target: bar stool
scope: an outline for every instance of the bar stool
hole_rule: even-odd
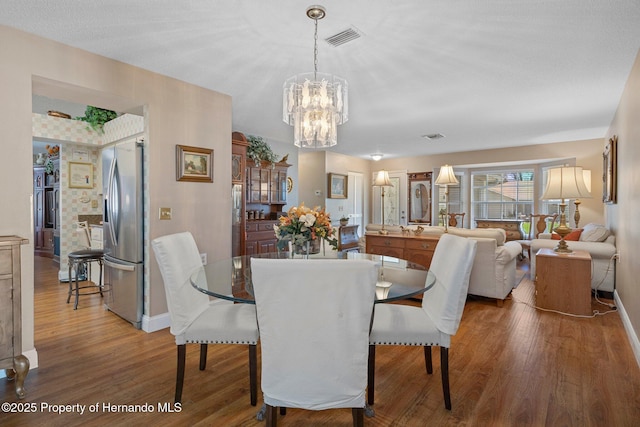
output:
[[[103,297],[103,290],[102,275],[103,267],[104,251],[99,249],[85,249],[68,253],[69,287],[67,302],[69,304],[72,293],[75,293],[75,299],[74,310],[76,310],[78,305],[79,297],[81,295],[90,295],[99,293]],[[79,286],[80,265],[85,265],[85,274],[89,274],[86,265],[91,262],[98,262],[100,269],[100,276],[98,285],[93,284],[84,286]],[[96,288],[98,289],[93,292],[84,292],[80,294],[79,289]],[[75,271],[75,276],[71,274]],[[75,280],[75,288],[73,283]]]

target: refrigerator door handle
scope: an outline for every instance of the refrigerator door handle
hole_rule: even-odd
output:
[[[133,265],[125,265],[111,262],[105,259],[104,261],[105,265],[106,265],[115,269],[126,271],[135,271],[135,266]]]
[[[116,159],[114,158],[111,163],[109,171],[109,176],[107,186],[108,202],[107,206],[108,210],[108,214],[110,218],[108,222],[108,230],[112,242],[117,246],[117,236],[115,228],[119,220],[117,211],[119,202],[119,195],[116,186],[116,176],[117,170]]]

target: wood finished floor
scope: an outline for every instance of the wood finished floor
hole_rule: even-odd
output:
[[[434,348],[434,374],[425,374],[422,349],[413,347],[379,347],[377,353],[375,418],[365,418],[365,426],[384,426],[462,425],[475,426],[638,426],[640,421],[640,373],[618,314],[582,319],[538,311],[524,303],[533,300],[533,284],[526,276],[513,295],[500,309],[493,301],[476,298],[467,301],[460,329],[453,338],[450,354],[451,412],[443,407],[438,350]],[[157,426],[261,426],[255,417],[257,408],[249,405],[247,347],[232,345],[210,345],[207,370],[198,371],[198,346],[189,346],[182,409],[180,413],[160,413],[157,405],[173,401],[176,357],[174,341],[168,330],[149,333],[136,330],[126,322],[104,310],[98,295],[81,298],[78,311],[66,304],[66,285],[57,282],[57,268],[49,259],[36,257],[35,276],[35,341],[40,366],[29,373],[26,383],[27,397],[21,402],[15,398],[12,382],[0,378],[0,395],[2,402],[36,403],[36,413],[0,413],[0,426],[126,426],[147,424]],[[278,421],[281,426],[351,426],[351,410],[335,410],[313,412],[291,409]],[[91,404],[120,405],[149,404],[155,409],[152,413],[109,412],[58,414],[40,411],[43,404]],[[594,309],[607,310],[594,302]]]

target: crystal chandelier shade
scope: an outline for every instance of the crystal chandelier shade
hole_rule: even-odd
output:
[[[319,6],[312,6],[307,11],[307,15],[315,21],[314,54],[314,72],[298,74],[287,79],[283,86],[283,121],[294,127],[294,143],[297,147],[306,148],[327,148],[337,144],[337,126],[348,121],[348,85],[345,79],[329,74],[317,72],[317,20],[324,18],[324,10]]]

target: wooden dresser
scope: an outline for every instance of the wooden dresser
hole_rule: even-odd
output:
[[[521,226],[522,220],[510,220],[488,219],[476,219],[477,228],[500,228],[506,230],[506,241],[520,240],[524,238],[522,237]]]
[[[439,240],[440,235],[421,235],[419,236],[396,233],[390,233],[387,235],[381,235],[374,232],[368,232],[366,235],[366,252],[371,254],[384,255],[400,258],[419,265],[426,268],[429,268],[437,244]]]
[[[21,264],[20,255],[21,245],[28,243],[28,240],[17,236],[0,236],[0,368],[6,369],[7,377],[15,379],[15,391],[18,398],[25,398],[24,382],[29,370],[29,360],[22,354],[21,299]]]

